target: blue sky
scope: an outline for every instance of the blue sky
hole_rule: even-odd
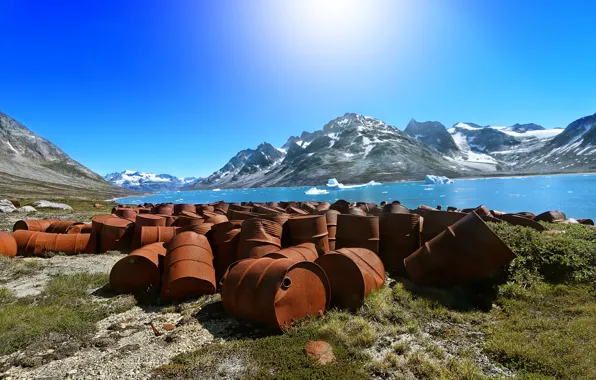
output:
[[[0,109],[59,146],[72,157],[100,174],[128,169],[183,175],[205,176],[220,168],[240,149],[256,147],[263,140],[280,147],[289,136],[321,128],[328,121],[349,111],[373,116],[403,129],[410,119],[437,120],[448,126],[460,121],[497,125],[532,122],[548,127],[564,127],[573,120],[596,112],[596,1],[359,0],[189,0],[49,1],[1,0],[0,5]]]

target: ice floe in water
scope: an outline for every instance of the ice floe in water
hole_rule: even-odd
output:
[[[326,194],[330,193],[326,190],[324,189],[318,189],[315,187],[313,187],[304,192],[306,193],[304,194],[311,195],[319,195]]]

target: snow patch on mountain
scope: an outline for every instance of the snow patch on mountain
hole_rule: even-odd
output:
[[[172,191],[177,190],[185,186],[195,182],[199,179],[195,177],[177,177],[167,174],[157,174],[131,170],[127,170],[117,173],[110,173],[104,177],[107,181],[115,185],[132,190],[143,191]]]

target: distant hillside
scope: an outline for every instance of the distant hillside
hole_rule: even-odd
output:
[[[109,182],[115,185],[131,190],[149,192],[174,191],[186,186],[190,185],[198,180],[198,178],[192,177],[177,177],[167,174],[157,174],[128,170],[123,172],[107,174],[104,178]]]
[[[49,141],[35,134],[22,124],[0,111],[0,178],[4,179],[0,185],[0,195],[9,196],[23,196],[27,194],[48,194],[61,197],[61,189],[74,196],[84,197],[111,196],[126,194],[129,192],[111,185],[100,176],[72,159],[58,147]]]

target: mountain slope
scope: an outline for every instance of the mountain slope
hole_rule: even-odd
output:
[[[177,177],[167,174],[155,174],[129,170],[123,171],[125,172],[107,174],[104,179],[113,184],[130,190],[151,192],[174,191],[191,184],[197,181],[198,179],[194,177]]]
[[[348,113],[341,117],[337,118],[324,125],[322,129],[312,132],[303,132],[300,137],[292,136],[279,150],[266,143],[262,144],[255,150],[243,150],[225,166],[207,178],[196,182],[190,189],[279,186],[318,185],[333,177],[337,178],[340,182],[351,183],[367,182],[371,180],[384,181],[391,181],[403,179],[423,179],[425,174],[432,173],[450,176],[457,175],[463,171],[478,172],[450,161],[405,133],[374,118]],[[254,165],[254,157],[263,154],[269,157],[264,164]]]
[[[447,131],[444,125],[439,122],[433,121],[421,122],[411,119],[404,131],[408,135],[440,153],[449,156],[453,156],[458,153],[459,149],[451,135]]]
[[[126,194],[127,192],[111,185],[100,176],[72,159],[58,147],[49,141],[35,134],[23,125],[0,111],[0,172],[7,182],[0,188],[3,194],[10,194],[29,193],[36,191],[35,187],[53,189],[50,191],[55,192],[62,187],[74,192],[79,189],[86,194],[94,192],[101,194],[110,195]]]

